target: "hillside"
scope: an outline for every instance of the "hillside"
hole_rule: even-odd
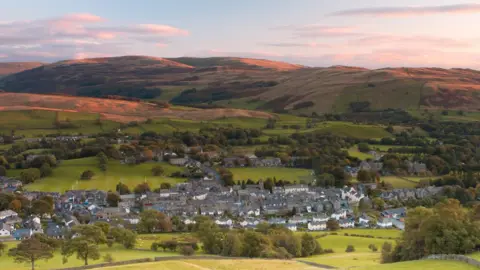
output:
[[[224,109],[220,108],[214,109],[189,109],[163,108],[152,103],[83,97],[82,98],[76,97],[53,95],[25,94],[24,93],[0,93],[0,111],[14,111],[37,110],[73,112],[98,113],[105,119],[112,120],[116,122],[144,121],[149,118],[173,118],[193,120],[209,120],[228,117],[243,117],[262,118],[264,119],[272,117],[269,113],[237,109]]]
[[[358,108],[374,110],[392,108],[410,109],[431,108],[459,109],[474,111],[480,107],[480,71],[464,69],[414,68],[389,68],[373,70],[356,67],[336,66],[325,68],[312,68],[280,62],[257,59],[225,57],[201,58],[157,58],[140,56],[111,57],[64,61],[27,70],[0,79],[0,89],[12,92],[35,93],[58,93],[81,96],[100,97],[108,95],[116,95],[147,99],[164,100],[183,105],[196,104],[213,104],[229,107],[265,110],[278,112],[287,110],[292,113],[329,112],[343,112]]]
[[[36,62],[0,62],[0,77],[15,73],[34,68],[41,66],[44,63]]]

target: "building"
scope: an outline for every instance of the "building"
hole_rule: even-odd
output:
[[[319,231],[326,230],[327,226],[326,227],[326,222],[309,222],[307,226],[308,230],[313,231]]]
[[[18,217],[18,214],[15,212],[11,210],[5,210],[0,212],[0,220],[5,220],[3,219]]]
[[[287,194],[291,193],[295,193],[308,192],[309,190],[308,185],[299,184],[297,185],[288,185],[284,187],[285,193]]]
[[[291,231],[296,232],[297,230],[297,225],[295,224],[289,224],[291,223],[285,225],[285,227]]]
[[[188,163],[188,159],[186,158],[170,158],[169,161],[170,164],[173,165],[179,166],[183,166]]]
[[[377,222],[377,226],[383,228],[391,228],[393,225],[392,219],[390,218],[379,218]]]

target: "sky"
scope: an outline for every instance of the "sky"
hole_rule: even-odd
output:
[[[480,0],[461,1],[457,0],[405,0],[389,1],[367,0],[241,0],[135,0],[20,0],[10,1],[2,0],[0,4],[0,62],[23,61],[55,62],[60,60],[129,55],[143,55],[159,57],[178,57],[182,56],[201,57],[226,56],[258,58],[283,61],[310,66],[324,66],[341,65],[373,68],[410,66],[408,67],[480,68]]]

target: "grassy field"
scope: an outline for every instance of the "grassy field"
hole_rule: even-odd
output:
[[[307,181],[312,179],[311,170],[306,169],[290,168],[264,168],[261,167],[257,168],[233,168],[229,169],[233,174],[234,180],[237,181],[246,180],[250,179],[254,181],[257,181],[261,179],[265,179],[269,177],[273,178],[274,177],[278,180],[282,179],[284,180],[295,181],[299,182],[302,180],[307,180]]]
[[[421,261],[412,261],[390,264],[386,264],[356,268],[354,269],[363,270],[423,270],[473,270],[478,268],[462,262],[449,261],[431,260],[423,260]]]
[[[182,171],[184,168],[174,166],[164,163],[144,163],[132,166],[122,164],[118,161],[109,161],[107,172],[101,172],[98,168],[96,158],[91,158],[87,158],[63,161],[58,167],[53,170],[53,175],[39,180],[32,184],[26,186],[27,190],[64,192],[63,191],[71,189],[86,189],[115,190],[116,184],[121,181],[132,188],[138,184],[147,181],[152,189],[158,187],[163,182],[173,183],[172,184],[185,181],[185,179],[179,178],[172,178],[165,176],[152,176],[151,172],[151,168],[157,165],[161,165],[165,171],[165,175],[169,175],[176,171]],[[82,172],[86,170],[91,170],[95,172],[95,176],[90,180],[79,180]],[[21,170],[7,170],[8,176],[15,176],[20,174]]]
[[[361,160],[372,159],[373,159],[373,156],[367,153],[360,152],[356,146],[354,146],[349,149],[348,148],[348,153],[350,156],[355,157]]]
[[[119,246],[113,246],[111,249],[106,246],[100,246],[100,252],[103,257],[107,253],[111,254],[115,261],[120,261],[144,258],[150,258],[166,256],[177,256],[178,253],[165,252],[161,251],[156,252],[150,251],[127,250]],[[83,261],[79,260],[74,256],[70,257],[67,263],[63,265],[61,253],[56,252],[53,258],[47,261],[42,260],[37,262],[35,269],[43,270],[48,269],[56,269],[61,268],[83,266]],[[12,258],[5,255],[0,256],[1,270],[17,270],[30,269],[30,265],[24,264],[18,264],[14,262]],[[94,261],[89,261],[89,264],[103,263],[102,259]],[[17,243],[12,242],[8,243],[8,248],[14,247]]]
[[[305,260],[341,268],[362,266],[377,265],[380,263],[380,252],[373,252],[367,247],[371,244],[375,244],[380,251],[382,244],[386,241],[393,242],[392,240],[348,236],[343,235],[345,232],[363,234],[370,234],[375,236],[390,237],[396,237],[398,232],[391,230],[378,230],[377,232],[373,232],[373,230],[343,230],[338,232],[339,235],[330,235],[316,239],[324,249],[333,249],[334,253],[331,254],[319,255],[303,259]],[[351,253],[346,253],[345,250],[348,245],[353,245],[356,251]]]
[[[346,233],[350,234],[367,235],[371,235],[375,237],[380,237],[387,238],[391,237],[392,238],[398,238],[402,235],[402,231],[395,229],[343,229],[336,232],[340,235],[342,235]]]
[[[151,270],[157,269],[168,270],[189,270],[193,269],[206,270],[267,270],[271,269],[280,270],[314,270],[318,268],[294,261],[278,260],[247,259],[217,260],[203,260],[187,259],[189,260],[177,261],[170,261],[121,266],[115,267],[110,267],[107,269],[118,270],[132,270],[136,269]]]
[[[138,235],[137,239],[136,248],[149,249],[154,242],[158,242],[175,239],[179,241],[184,240],[191,239],[195,239],[195,236],[190,233],[163,233],[161,234],[142,234]]]
[[[317,124],[316,128],[304,129],[305,122],[300,126],[304,127],[298,130],[292,129],[283,129],[281,125],[277,121],[277,128],[273,129],[265,130],[264,132],[269,135],[289,135],[298,132],[300,133],[315,132],[315,131],[335,134],[335,135],[352,137],[362,139],[370,139],[377,138],[390,137],[393,135],[385,130],[383,126],[371,125],[353,124],[355,123],[336,121],[338,122],[324,122]]]
[[[416,185],[416,183],[413,183],[400,178],[396,176],[382,176],[380,179],[380,181],[384,181],[393,185],[394,188],[414,188]]]

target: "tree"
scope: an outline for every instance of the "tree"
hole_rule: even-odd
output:
[[[114,260],[113,256],[109,253],[105,254],[103,257],[103,261],[107,263],[111,263],[115,261]]]
[[[7,172],[5,166],[1,165],[0,166],[0,176],[6,176]]]
[[[53,171],[51,167],[48,163],[45,163],[40,167],[41,177],[46,177],[52,175]]]
[[[39,169],[35,168],[30,168],[21,172],[20,177],[21,182],[25,185],[28,184],[33,183],[33,182],[41,177],[41,172]]]
[[[169,183],[161,183],[160,188],[161,189],[170,189],[171,188],[171,184]]]
[[[108,192],[107,195],[107,199],[106,197],[107,202],[110,207],[116,207],[118,206],[118,202],[121,200],[119,194],[115,192]]]
[[[180,254],[186,256],[190,256],[194,255],[195,252],[193,248],[191,247],[193,246],[187,245],[183,245],[180,249]]]
[[[152,233],[156,231],[166,232],[170,232],[172,229],[172,224],[170,219],[164,214],[155,210],[144,210],[140,215],[140,220],[138,226],[139,231],[148,233]]]
[[[20,200],[16,199],[12,200],[9,204],[8,208],[14,211],[19,212],[22,208],[22,202]]]
[[[340,227],[338,221],[334,219],[329,219],[326,224],[327,229],[331,231],[335,231],[340,229]]]
[[[154,176],[160,176],[164,174],[164,170],[162,166],[158,165],[156,166],[155,166],[151,169],[153,177]]]
[[[99,221],[94,223],[94,226],[96,226],[100,228],[104,234],[105,235],[107,235],[110,231],[110,224],[106,222],[102,221]]]
[[[374,252],[376,252],[378,249],[376,245],[375,244],[371,244],[367,247]]]
[[[370,146],[366,143],[359,143],[358,146],[358,150],[361,152],[369,152],[370,150]]]
[[[392,261],[392,244],[389,242],[384,242],[382,246],[381,257],[382,264],[383,263],[391,263]]]
[[[228,234],[227,233],[226,239],[223,241],[222,256],[239,257],[242,255],[243,251],[243,244],[236,232],[232,232]]]
[[[35,268],[35,262],[39,260],[43,259],[47,260],[53,257],[53,248],[46,244],[41,242],[37,238],[33,237],[32,238],[24,240],[20,243],[14,248],[9,251],[9,256],[13,257],[16,263],[31,263],[31,269],[34,270]]]
[[[126,184],[119,182],[116,186],[116,191],[121,195],[130,194],[131,192],[129,188]]]
[[[317,245],[317,241],[316,240],[311,234],[306,233],[302,235],[301,241],[302,251],[301,249],[301,254],[303,257],[307,257],[313,255],[315,251]]]
[[[345,251],[345,252],[349,253],[350,252],[354,252],[355,250],[354,246],[352,245],[348,245]]]
[[[316,184],[317,186],[324,187],[331,187],[335,186],[335,177],[331,174],[327,173],[323,173],[317,177]]]
[[[85,265],[88,265],[88,260],[96,260],[100,259],[99,244],[106,243],[106,238],[102,228],[92,225],[79,225],[73,227],[71,233],[72,237],[66,240],[64,245],[62,248],[62,254],[64,257],[64,262],[66,262],[68,258],[75,254],[76,254],[79,259],[83,260]]]
[[[60,248],[62,244],[62,240],[51,238],[44,234],[39,233],[35,233],[32,237],[36,238],[36,239],[45,244],[49,245],[52,249],[56,250]]]
[[[136,194],[144,194],[149,191],[151,191],[150,187],[149,186],[147,182],[139,184],[135,187],[134,192]]]
[[[113,238],[114,241],[124,246],[124,248],[128,249],[132,249],[135,247],[137,235],[136,233],[130,230],[122,228],[112,228],[109,233],[109,237]]]
[[[244,243],[243,256],[253,258],[259,257],[263,250],[270,248],[270,242],[266,235],[253,231],[246,231],[244,234]]]
[[[9,164],[7,160],[4,156],[0,156],[0,166],[7,167],[8,167]]]
[[[53,209],[52,204],[44,200],[34,200],[31,205],[32,206],[31,209],[34,214],[42,215],[45,214],[49,214],[53,212]]]
[[[95,173],[94,172],[90,170],[87,170],[83,172],[80,177],[81,180],[89,180],[94,177]]]
[[[7,247],[7,246],[4,242],[0,242],[0,256],[2,256],[5,251]]]
[[[364,183],[373,182],[374,178],[374,176],[372,179],[372,176],[369,171],[363,170],[359,170],[357,174],[357,180],[360,182]]]
[[[105,154],[104,152],[99,152],[96,157],[98,161],[99,167],[102,171],[106,171],[107,170],[108,158]]]
[[[385,201],[379,197],[375,197],[377,198],[373,198],[372,203],[375,209],[380,210],[378,211],[383,211],[385,206]]]

